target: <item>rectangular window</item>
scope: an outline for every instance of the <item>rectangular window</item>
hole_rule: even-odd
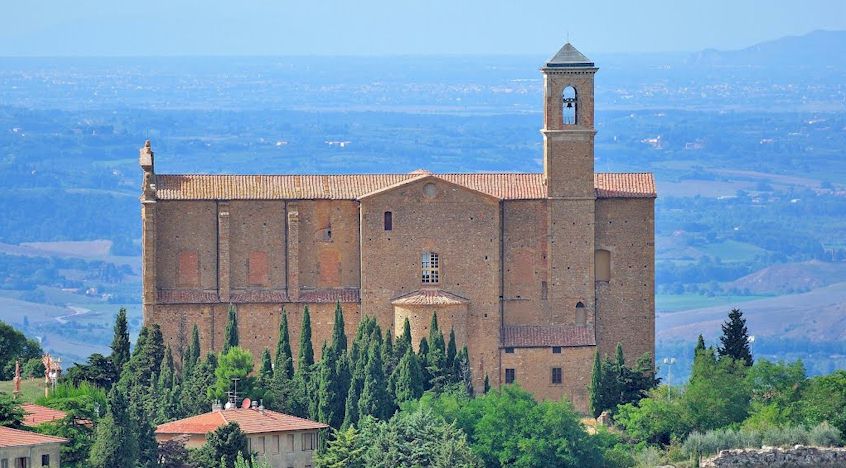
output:
[[[28,458],[26,457],[20,457],[15,459],[15,468],[29,468]]]
[[[511,354],[514,353],[514,348],[512,347],[506,347],[505,349],[505,353]]]
[[[387,231],[391,231],[392,229],[392,213],[391,211],[388,211],[384,212],[384,230]]]
[[[280,443],[280,436],[278,435],[274,435],[273,438],[273,448],[274,452],[272,452],[276,454],[280,453],[281,448]]]
[[[314,433],[302,433],[303,451],[310,450],[314,450],[315,443],[314,438]]]
[[[4,459],[0,460],[0,468],[9,468],[8,461],[8,459]]]
[[[263,436],[260,438],[259,449],[259,453],[266,453],[266,440],[265,436]]]
[[[554,384],[561,384],[562,382],[562,369],[560,368],[552,368],[551,377],[551,383]]]
[[[431,252],[426,252],[421,255],[422,279],[422,283],[429,284],[435,284],[439,283],[439,258],[437,253]]]
[[[288,434],[287,438],[288,440],[288,445],[287,443],[288,449],[289,451],[293,452],[294,450],[294,434]]]
[[[41,457],[41,466],[44,467],[49,467],[50,465],[50,455],[48,454],[43,454]]]
[[[559,346],[555,346],[557,347],[552,347],[552,353],[555,354],[561,354],[561,347]]]
[[[508,369],[505,369],[505,383],[508,384],[514,383],[515,379],[515,369],[510,368],[506,368]]]

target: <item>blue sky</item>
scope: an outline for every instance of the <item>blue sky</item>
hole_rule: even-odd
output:
[[[574,2],[563,0],[308,0],[297,2],[286,0],[148,0],[137,2],[106,0],[7,0],[3,6],[4,27],[0,33],[0,56],[41,55],[97,56],[110,55],[318,55],[447,54],[552,54],[568,37],[586,53],[688,51],[706,48],[733,49],[784,36],[802,34],[818,29],[846,29],[846,0],[601,0]]]

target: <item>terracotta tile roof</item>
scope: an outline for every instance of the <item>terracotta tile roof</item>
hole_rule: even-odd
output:
[[[657,196],[657,191],[653,175],[650,173],[597,173],[594,177],[597,198],[653,198]]]
[[[594,328],[583,326],[573,326],[531,325],[529,326],[504,326],[502,331],[503,335],[502,342],[504,347],[542,347],[561,346],[565,347],[596,346]]]
[[[56,443],[65,443],[69,441],[63,438],[44,435],[32,432],[26,431],[0,426],[0,448],[38,445]]]
[[[175,290],[159,289],[157,292],[157,302],[163,304],[190,304],[213,303],[219,302],[219,297],[217,291],[210,291],[195,289],[183,289]]]
[[[33,404],[22,404],[21,406],[25,413],[23,424],[27,426],[35,426],[42,423],[51,421],[60,420],[68,416],[65,412],[51,408]]]
[[[357,199],[367,194],[404,182],[429,176],[426,172],[415,171],[409,174],[310,175],[222,175],[178,174],[156,176],[156,197],[162,200],[303,199]],[[546,187],[541,173],[464,173],[460,174],[436,174],[435,177],[505,200],[546,198]],[[656,196],[654,180],[650,173],[597,173],[595,177],[596,194],[600,198],[639,198]]]
[[[398,297],[390,301],[394,305],[455,305],[466,304],[470,300],[437,288],[424,288]]]
[[[325,424],[269,410],[260,411],[255,409],[237,408],[233,409],[214,411],[159,425],[156,430],[156,434],[205,434],[213,431],[219,427],[230,422],[237,422],[242,430],[248,434],[259,434],[263,433],[323,429],[329,427]]]
[[[313,289],[315,290],[302,289],[299,294],[298,302],[303,303],[333,303],[337,302],[346,303],[357,303],[361,301],[360,296],[360,292],[358,288],[328,288],[326,289]]]

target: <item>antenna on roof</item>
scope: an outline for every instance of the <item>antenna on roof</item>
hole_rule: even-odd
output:
[[[225,409],[237,408],[238,395],[237,390],[237,384],[241,379],[237,377],[233,377],[231,380],[233,384],[233,390],[227,392],[228,397],[228,401],[225,406]]]

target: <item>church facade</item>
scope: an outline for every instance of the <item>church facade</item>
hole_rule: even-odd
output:
[[[544,90],[543,173],[466,173],[434,174],[422,169],[408,174],[333,175],[222,175],[156,174],[149,141],[139,154],[144,177],[141,205],[143,232],[143,307],[145,324],[160,324],[167,343],[178,348],[197,324],[205,351],[221,349],[229,304],[238,308],[240,343],[257,355],[276,344],[282,308],[288,313],[292,344],[296,346],[304,307],[310,308],[315,349],[330,338],[336,301],[342,303],[347,335],[352,337],[362,316],[375,316],[382,328],[401,333],[404,319],[409,319],[415,347],[427,333],[431,318],[436,312],[442,332],[455,331],[458,346],[468,346],[475,387],[480,391],[486,375],[492,386],[515,382],[544,399],[570,398],[578,409],[585,411],[594,352],[611,355],[620,342],[630,363],[645,352],[654,353],[654,179],[649,173],[594,173],[594,64],[568,43],[541,68]]]

